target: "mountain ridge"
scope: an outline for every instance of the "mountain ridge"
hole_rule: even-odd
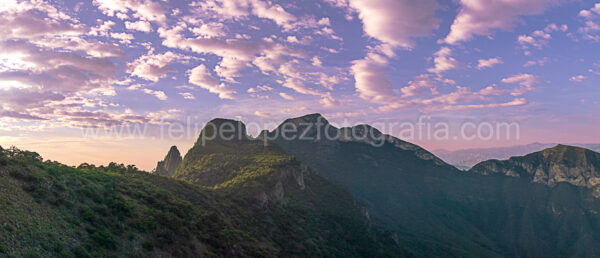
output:
[[[495,174],[496,173],[508,176],[524,178],[533,182],[554,186],[559,183],[563,182],[578,186],[584,187],[594,190],[594,196],[600,197],[600,153],[584,148],[559,144],[554,147],[546,149],[523,156],[517,157],[512,157],[507,160],[490,160],[482,162],[474,166],[469,172],[485,175]]]
[[[530,144],[490,148],[478,148],[454,150],[453,151],[442,149],[437,149],[430,151],[445,161],[463,170],[468,170],[478,163],[492,159],[507,159],[514,156],[522,156],[548,148],[550,148],[560,143],[543,143],[535,142]],[[600,152],[600,144],[565,144],[568,145],[582,147],[598,152]]]

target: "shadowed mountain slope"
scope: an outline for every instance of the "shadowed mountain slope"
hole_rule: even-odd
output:
[[[360,200],[366,203],[374,222],[386,225],[397,232],[400,245],[422,255],[479,256],[526,256],[599,255],[598,250],[592,247],[599,243],[600,202],[592,197],[589,190],[568,185],[552,188],[517,178],[498,176],[487,176],[459,171],[420,147],[389,136],[381,135],[379,131],[364,125],[339,129],[328,125],[328,121],[317,113],[284,121],[278,128],[271,132],[263,132],[260,138],[281,148],[304,163],[314,168],[324,176],[344,186]],[[333,138],[319,137],[325,135],[339,135]]]

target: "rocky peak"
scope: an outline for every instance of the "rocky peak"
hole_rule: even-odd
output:
[[[205,143],[211,141],[236,141],[247,140],[248,136],[246,131],[246,127],[244,123],[240,121],[233,120],[227,119],[218,118],[212,120],[208,122],[202,130],[199,137],[198,142]]]
[[[161,175],[170,177],[174,174],[177,168],[180,164],[182,161],[182,157],[179,151],[176,146],[172,146],[169,151],[165,157],[163,161],[159,161],[155,170],[155,173]]]
[[[272,132],[270,133],[271,135],[275,134],[279,137],[296,139],[303,138],[313,140],[317,140],[333,138],[337,135],[338,129],[330,124],[321,114],[315,113],[295,118],[287,119]]]
[[[297,125],[301,124],[299,123],[314,124],[321,123],[325,124],[329,124],[328,120],[318,113],[314,113],[312,114],[308,114],[300,117],[288,119],[284,122],[291,122]]]
[[[551,186],[564,182],[579,186],[595,189],[600,197],[600,154],[587,149],[559,144],[560,145],[520,157],[512,157],[507,160],[490,160],[479,163],[472,168],[469,172],[487,175],[499,173],[509,176],[524,178],[533,182],[542,183]]]

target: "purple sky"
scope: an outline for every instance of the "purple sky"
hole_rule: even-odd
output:
[[[382,130],[430,149],[504,146],[534,142],[600,143],[600,2],[556,0],[464,0],[460,1],[412,0],[359,0],[281,1],[247,0],[163,1],[158,0],[26,1],[4,0],[0,6],[0,146],[12,145],[39,152],[48,158],[74,164],[85,162],[103,163],[114,161],[136,164],[150,170],[174,143],[185,153],[198,135],[187,126],[201,124],[215,117],[233,118],[260,125],[252,134],[263,128],[271,129],[285,118],[318,112],[339,125],[374,123]],[[454,137],[465,122],[476,124],[518,123],[520,132],[519,139],[467,139]],[[389,124],[406,122],[415,124],[422,115],[428,124],[447,123],[452,134],[445,140],[403,135],[402,129]],[[183,123],[187,137],[160,137],[160,128]],[[106,135],[105,131],[124,126],[149,129],[137,137],[121,134]],[[89,128],[104,130],[102,136],[90,137]]]

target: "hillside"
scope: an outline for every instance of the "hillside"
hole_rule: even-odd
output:
[[[209,122],[202,131],[198,140],[185,156],[181,165],[173,177],[182,180],[214,190],[220,194],[239,199],[247,206],[270,210],[274,214],[262,213],[258,217],[271,223],[285,227],[282,237],[297,247],[287,246],[287,251],[298,248],[311,249],[306,244],[314,245],[318,248],[330,248],[343,245],[348,253],[376,254],[376,253],[392,251],[397,247],[388,246],[388,251],[375,249],[368,230],[369,217],[353,198],[351,194],[338,185],[332,183],[276,146],[266,146],[260,141],[247,136],[244,124],[238,121],[222,119],[216,119]],[[392,244],[392,234],[382,236]],[[328,254],[324,250],[320,250],[321,255]],[[225,126],[236,130],[224,130]],[[350,244],[360,241],[359,245]],[[323,223],[330,224],[325,228]]]
[[[420,147],[390,136],[377,137],[380,133],[371,127],[360,125],[355,127],[338,129],[332,126],[319,126],[328,124],[327,120],[318,114],[285,120],[275,131],[262,133],[261,138],[280,147],[304,163],[314,168],[324,176],[344,186],[366,204],[375,223],[380,223],[397,232],[400,244],[421,255],[480,256],[542,256],[551,257],[568,255],[600,255],[596,247],[600,242],[600,202],[586,189],[568,185],[552,188],[511,177],[478,175],[459,171]],[[332,139],[310,137],[325,134],[340,136]],[[289,136],[295,133],[310,136],[306,140]],[[297,124],[295,132],[291,131],[287,123]],[[343,133],[352,130],[356,132],[351,138]],[[285,138],[280,132],[286,128]],[[363,137],[368,134],[375,137]]]
[[[60,257],[134,256],[138,257],[159,256],[185,256],[270,257],[295,255],[306,256],[363,256],[369,253],[378,253],[382,256],[392,256],[400,253],[390,236],[371,229],[367,218],[362,216],[351,195],[306,171],[304,195],[295,193],[288,185],[296,182],[284,182],[286,196],[281,198],[281,203],[263,203],[243,195],[248,189],[240,185],[228,187],[229,191],[217,191],[172,179],[139,171],[133,166],[125,166],[112,163],[105,168],[84,164],[75,169],[55,162],[44,161],[35,153],[15,150],[11,151],[2,150],[0,157],[0,238],[0,255]],[[325,201],[326,209],[313,201]],[[253,185],[258,181],[247,179],[246,183]]]

